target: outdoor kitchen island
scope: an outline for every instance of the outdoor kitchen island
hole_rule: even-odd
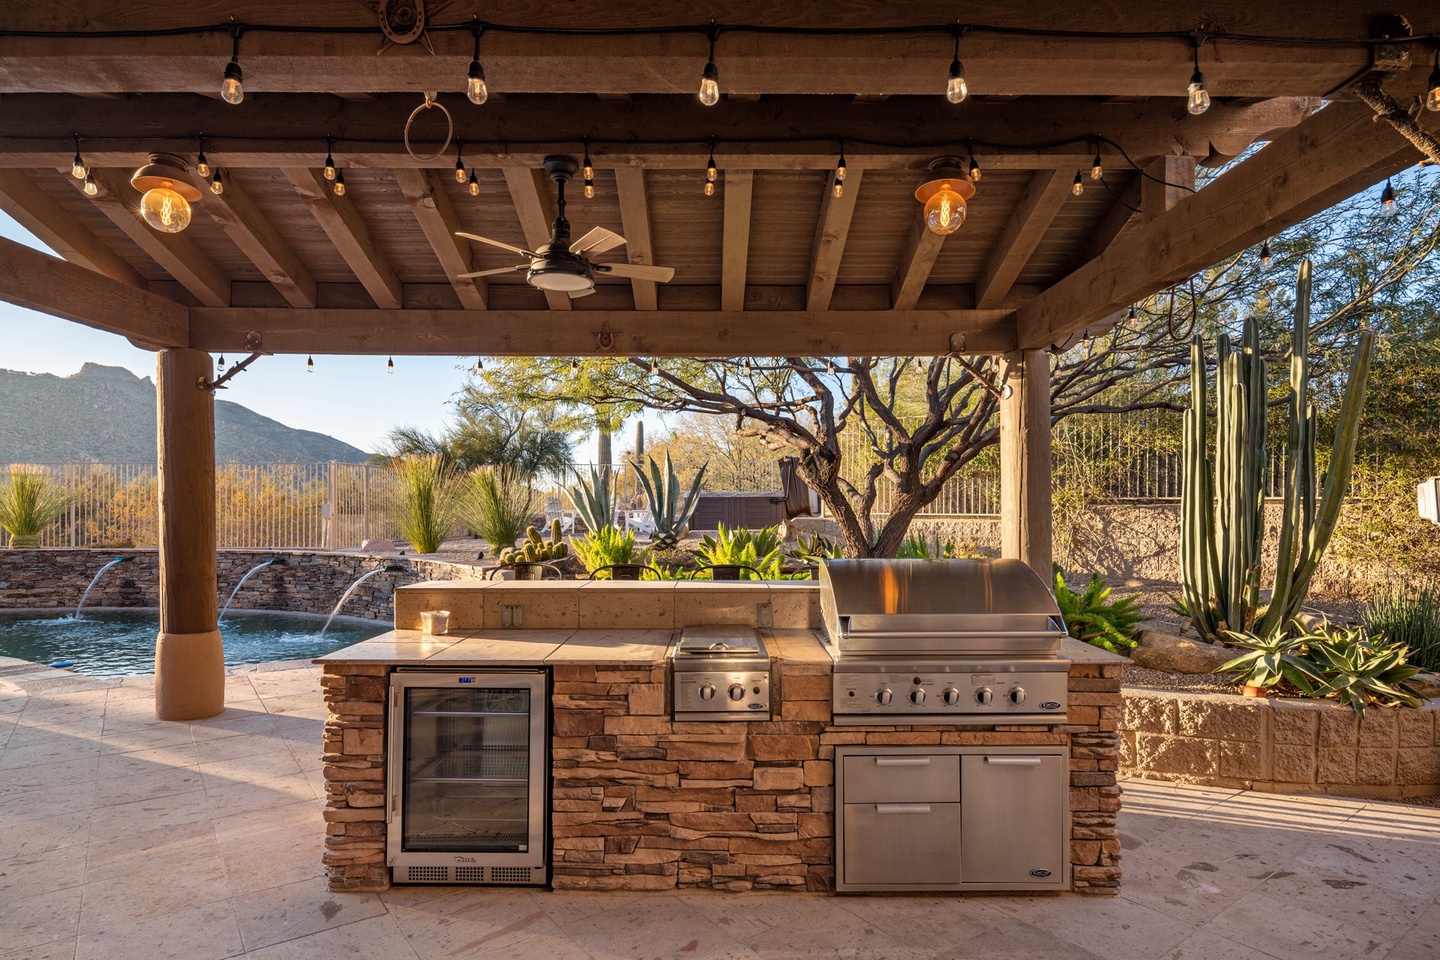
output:
[[[1115,895],[1120,880],[1117,770],[1121,658],[1066,638],[1059,655],[1068,661],[1068,712],[1060,724],[917,725],[889,722],[837,725],[831,721],[833,658],[820,637],[819,583],[677,583],[464,581],[415,584],[396,591],[396,630],[320,659],[329,718],[325,727],[326,841],[324,861],[332,890],[385,890],[393,879],[386,859],[389,680],[396,671],[543,668],[551,673],[550,877],[555,889],[638,890],[702,887],[729,890],[835,890],[835,750],[859,745],[950,753],[978,747],[1050,749],[1068,757],[1068,882],[1055,889],[1100,895]],[[666,652],[676,632],[698,624],[757,627],[771,658],[773,717],[736,722],[672,719]],[[451,631],[442,637],[419,632],[421,610],[449,610]]]

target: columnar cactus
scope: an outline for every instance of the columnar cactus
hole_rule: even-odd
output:
[[[1181,551],[1182,587],[1187,609],[1201,635],[1217,640],[1226,631],[1249,631],[1262,636],[1277,632],[1299,612],[1318,562],[1332,537],[1349,484],[1373,345],[1373,332],[1361,331],[1338,417],[1327,475],[1316,477],[1316,412],[1308,397],[1308,345],[1311,267],[1307,260],[1299,269],[1290,361],[1289,424],[1286,452],[1285,493],[1276,572],[1270,602],[1257,619],[1264,534],[1263,512],[1268,400],[1265,362],[1260,352],[1258,328],[1253,318],[1247,319],[1239,349],[1223,334],[1218,340],[1215,455],[1209,456],[1207,389],[1203,340],[1198,334],[1191,343],[1191,404],[1185,413]]]

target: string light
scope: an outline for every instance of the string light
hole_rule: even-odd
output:
[[[82,192],[89,197],[94,197],[98,195],[99,189],[92,172],[87,171],[82,188]]]
[[[1103,165],[1098,142],[1096,143],[1096,153],[1092,162],[1090,173],[1091,180],[1097,181],[1101,180],[1103,176]]]
[[[954,39],[954,55],[949,70],[946,88],[946,99],[953,104],[958,104],[964,101],[969,95],[968,86],[965,78],[963,65],[959,57],[959,42],[963,31],[958,23],[953,27]]]
[[[224,191],[224,186],[220,172],[217,168],[213,173],[209,184],[210,190],[214,195],[221,195]]]
[[[584,186],[583,192],[586,199],[593,199],[595,194],[594,183],[594,167],[588,152],[588,141],[585,142],[582,170]]]
[[[472,169],[469,176],[468,185],[469,194],[473,197],[478,196],[480,190],[476,172]]]
[[[1137,319],[1137,308],[1132,304],[1129,308],[1127,316],[1127,321],[1134,323]],[[1088,338],[1088,329],[1087,331],[1087,340]]]
[[[337,176],[337,168],[332,155],[333,145],[332,138],[326,137],[327,150],[327,154],[324,161],[323,174],[326,180],[333,182]]]
[[[1382,215],[1388,217],[1393,217],[1396,212],[1396,193],[1389,178],[1387,178],[1386,186],[1381,194]]]
[[[714,50],[719,31],[712,20],[709,32],[709,53],[707,62],[703,70],[698,95],[700,102],[707,106],[713,106],[717,104],[720,98],[720,92],[718,84],[718,70],[714,61]]]
[[[706,176],[704,186],[704,192],[707,197],[714,195],[715,189],[715,184],[718,174],[714,157],[714,145],[712,140],[711,149],[707,163]]]
[[[454,174],[456,182],[463,184],[467,181],[467,172],[463,160],[462,152],[463,148],[463,142],[456,140],[457,158],[455,165]]]
[[[1082,195],[1084,191],[1084,186],[1081,171],[1077,170],[1072,186],[1071,191],[1073,196],[1078,197]]]
[[[840,142],[840,151],[832,185],[833,195],[837,199],[842,197],[844,188],[843,183],[846,177],[846,161],[844,151],[843,137]]]
[[[570,368],[572,375],[578,374],[580,367],[580,363],[578,358],[571,358]]]
[[[82,159],[80,151],[80,140],[77,135],[75,138],[75,154],[72,162],[71,175],[78,180],[83,180],[87,176],[88,170]]]
[[[477,24],[473,29],[474,47],[472,58],[467,74],[466,91],[467,98],[475,105],[484,104],[488,98],[488,90],[486,85],[484,71],[479,59],[479,48],[480,38],[483,28]]]
[[[395,368],[392,356],[387,359],[387,374],[393,375]]]
[[[1269,268],[1272,262],[1272,254],[1268,244],[1268,239],[1262,243],[1259,255],[1262,268]]]
[[[978,183],[982,176],[981,170],[975,158],[973,150],[973,145],[967,143],[967,148],[969,151],[969,162],[967,175],[972,183]]]
[[[238,25],[232,24],[230,30],[232,37],[232,58],[224,69],[220,93],[223,101],[236,106],[244,100],[243,77],[243,72],[238,62],[238,50],[240,38],[243,31]]]
[[[313,359],[313,355],[307,355],[306,371],[313,374],[315,367]]]
[[[1437,43],[1433,70],[1427,81],[1427,90],[1425,102],[1426,109],[1433,112],[1440,112],[1440,43]]]
[[[833,358],[826,358],[826,369],[828,374],[833,375],[836,373],[836,367]]]
[[[223,369],[225,365],[225,359],[223,353],[218,357],[217,363],[217,367]]]
[[[198,175],[203,178],[210,176],[211,169],[205,154],[203,144],[203,138],[201,138],[195,168]]]
[[[346,194],[346,185],[342,169],[337,168],[332,188],[335,196],[342,197]]]
[[[483,373],[484,371],[483,359],[477,356],[477,361],[475,367],[475,373]]]
[[[1194,39],[1193,55],[1194,59],[1194,70],[1187,91],[1187,111],[1192,115],[1201,115],[1209,109],[1211,101],[1199,64],[1198,57],[1200,47],[1203,41],[1203,34],[1196,32]]]

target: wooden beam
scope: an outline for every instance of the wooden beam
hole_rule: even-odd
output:
[[[985,308],[998,306],[1006,296],[1071,192],[1071,180],[1061,170],[1042,170],[1033,175],[1024,195],[992,249],[977,285],[977,306]]]
[[[961,50],[973,92],[1012,95],[1150,96],[1158,89],[1182,93],[1191,69],[1191,47],[1184,34],[1197,28],[1196,10],[1144,0],[1115,0],[1102,6],[1049,4],[1041,16],[1031,4],[990,4],[972,18],[987,25],[1027,29],[1169,31],[1172,36],[1149,39],[1012,35],[974,31],[965,37]],[[849,37],[727,32],[719,44],[723,90],[732,96],[760,93],[934,95],[936,62],[942,72],[953,46],[946,32],[865,36],[864,28],[902,24],[948,25],[956,20],[954,2],[904,3],[902,12],[871,4],[831,5],[822,25],[858,31]],[[397,91],[454,90],[474,50],[468,30],[429,31],[434,57],[417,44],[376,57],[375,14],[363,4],[324,10],[269,0],[198,1],[187,6],[194,22],[309,23],[363,28],[354,34],[323,36],[266,32],[246,33],[240,52],[249,87],[260,93],[352,89],[357,86]],[[487,33],[481,56],[496,92],[556,94],[584,88],[591,93],[674,93],[691,95],[705,49],[703,32],[643,36]],[[221,30],[193,37],[7,38],[0,93],[52,89],[62,80],[79,92],[213,91],[219,64],[230,56],[230,38]],[[1216,95],[1324,94],[1369,64],[1369,51],[1358,45],[1290,46],[1229,41],[1220,33],[1218,55],[1209,47],[1201,57],[1207,80]],[[1296,16],[1293,7],[1233,0],[1207,0],[1204,23],[1229,31],[1299,37],[1369,37],[1374,0],[1328,0]],[[579,0],[559,6],[509,0],[484,7],[489,20],[541,27],[704,24],[712,10],[657,3],[627,5],[622,23],[605,0]],[[62,4],[29,4],[7,13],[6,31],[175,27],[173,7],[76,0]],[[817,25],[814,14],[795,5],[752,0],[725,4],[723,23],[792,26]],[[439,21],[462,21],[467,14],[446,11]]]
[[[910,234],[898,265],[896,275],[891,285],[891,297],[892,309],[896,311],[913,310],[921,295],[946,237],[928,229],[922,216],[917,213],[912,223]]]
[[[215,307],[228,306],[230,302],[230,278],[183,233],[165,234],[154,230],[144,223],[138,213],[139,195],[130,184],[128,171],[92,168],[90,172],[100,192],[93,200],[96,206],[134,242],[203,305]],[[82,182],[66,176],[78,192],[82,186]]]
[[[504,311],[324,309],[278,309],[193,310],[195,346],[211,350],[240,351],[248,331],[261,330],[266,350],[281,353],[325,352],[334,354],[580,356],[601,353],[598,341],[606,331],[615,338],[615,354],[652,356],[845,355],[941,355],[960,349],[969,354],[999,353],[1014,349],[1014,333],[1008,310],[883,311],[660,311],[638,314],[629,310],[578,310],[562,323],[544,310]]]
[[[951,105],[938,95],[891,100],[879,108],[856,105],[842,98],[768,97],[758,102],[726,102],[723,130],[717,130],[715,112],[699,104],[692,93],[683,98],[643,98],[631,103],[603,103],[589,96],[555,96],[484,105],[484,126],[465,145],[466,162],[477,166],[538,169],[547,154],[574,154],[579,117],[591,137],[591,155],[601,169],[640,165],[647,170],[704,168],[711,138],[722,133],[726,144],[716,157],[722,169],[834,169],[836,130],[846,131],[848,169],[922,169],[938,153],[937,134],[983,142],[1056,145],[975,152],[983,169],[1075,169],[1090,162],[1097,129],[1138,159],[1182,152],[1203,157],[1219,146],[1238,154],[1256,140],[1300,122],[1319,102],[1305,99],[1278,99],[1244,106],[1217,102],[1201,117],[1187,115],[1180,95],[1127,104],[1089,104],[1078,110],[1073,97],[1030,98],[1010,104]],[[0,166],[69,167],[75,133],[82,135],[86,160],[101,166],[136,166],[153,150],[193,154],[197,130],[213,129],[219,104],[192,95],[158,94],[107,104],[53,93],[7,97],[0,118]],[[212,163],[229,169],[313,166],[325,149],[317,131],[335,131],[347,165],[363,167],[453,167],[453,156],[422,162],[409,156],[398,136],[417,100],[413,95],[382,94],[373,102],[350,102],[326,95],[291,94],[274,97],[253,110],[248,102],[225,112],[226,137],[207,137],[206,151]],[[881,146],[911,141],[924,147]]]
[[[1196,172],[1196,160],[1193,156],[1171,156],[1158,157],[1146,165],[1144,174],[1139,175],[1141,220],[1147,223],[1166,213],[1182,200],[1195,192]]]
[[[453,206],[445,190],[442,173],[432,170],[396,169],[394,175],[433,251],[465,309],[482,310],[486,308],[487,284],[485,278],[461,279],[459,275],[473,270],[473,251],[468,242],[454,235],[461,227]]]
[[[863,171],[849,171],[840,197],[836,198],[831,182],[826,183],[812,249],[810,277],[807,289],[807,309],[811,311],[823,311],[829,308],[849,232]]]
[[[181,304],[41,252],[5,238],[0,238],[0,300],[113,333],[156,348],[188,346],[189,339],[189,310]]]
[[[127,285],[144,289],[147,281],[133,266],[97,237],[77,218],[51,197],[29,175],[13,170],[0,170],[0,208],[43,243],[68,261]]]
[[[615,169],[616,185],[621,215],[622,231],[627,240],[626,251],[629,263],[653,265],[654,259],[648,201],[643,169],[638,167],[620,167]],[[658,309],[657,284],[650,280],[631,279],[632,293],[637,310],[651,311]]]
[[[723,177],[723,203],[721,310],[738,312],[744,309],[746,291],[753,192],[753,171],[746,169],[725,170]]]
[[[306,308],[316,307],[317,284],[313,276],[292,249],[277,232],[267,216],[258,210],[251,199],[238,184],[230,180],[221,194],[206,193],[203,201],[197,205],[213,218],[245,255],[292,306]]]
[[[529,249],[535,251],[548,242],[551,235],[550,215],[548,201],[553,184],[548,175],[539,170],[511,168],[506,167],[505,172],[506,182]],[[571,300],[566,293],[555,291],[543,291],[550,310],[571,310]]]
[[[1025,350],[1007,354],[1002,363],[1002,382],[1004,389],[1000,403],[1000,463],[1001,485],[1000,510],[1001,556],[1022,560],[1044,578],[1052,577],[1052,487],[1051,408],[1049,354],[1042,350]]]
[[[1076,268],[1100,255],[1114,243],[1120,235],[1138,221],[1142,190],[1141,185],[1141,177],[1136,176],[1120,196],[1105,218],[1092,234],[1079,261],[1075,264]]]
[[[1042,347],[1224,259],[1417,162],[1420,153],[1389,126],[1374,121],[1373,111],[1358,102],[1334,102],[1310,119],[1275,140],[1198,192],[1185,197],[1167,212],[1124,236],[1102,255],[1066,277],[1017,311],[1019,341],[1023,347]],[[1435,114],[1422,113],[1419,121],[1433,129],[1440,125]]]
[[[332,185],[318,169],[286,167],[283,172],[330,240],[378,306],[387,309],[397,309],[403,305],[401,281],[385,256],[376,246],[360,214],[348,196],[335,196]]]

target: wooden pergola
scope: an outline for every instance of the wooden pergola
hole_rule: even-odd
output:
[[[0,240],[0,298],[127,337],[158,352],[162,584],[157,707],[166,718],[205,716],[223,708],[215,611],[213,432],[210,353],[685,356],[1004,355],[1007,388],[1002,405],[1003,552],[1050,569],[1048,350],[1152,294],[1418,162],[1420,153],[1347,90],[1376,75],[1403,105],[1424,92],[1434,41],[1406,41],[1440,29],[1435,11],[1407,26],[1371,1],[1341,0],[1312,7],[1220,0],[1197,9],[1126,0],[1103,4],[985,4],[962,29],[953,3],[856,4],[535,2],[430,3],[425,37],[386,49],[374,8],[255,0],[168,5],[77,0],[64,4],[10,5],[0,19],[0,206],[64,259]],[[568,213],[576,234],[601,225],[629,240],[604,260],[674,267],[672,283],[602,277],[583,300],[530,287],[521,272],[467,281],[457,275],[516,263],[509,253],[454,237],[462,229],[532,250],[548,240],[555,199],[542,159],[589,154],[595,168],[593,200],[571,184]],[[223,178],[223,194],[204,192],[188,230],[159,234],[139,220],[130,174],[156,152],[194,162],[200,150]],[[944,238],[925,229],[913,192],[933,159],[951,154],[983,171],[963,229]],[[420,112],[408,151],[401,133],[429,90],[448,108],[477,196],[454,177],[457,145],[427,161],[446,131],[438,110]],[[713,19],[722,102],[707,108],[695,97]],[[489,102],[474,106],[463,94],[478,18]],[[1197,57],[1214,102],[1201,116],[1187,114],[1184,94]],[[220,74],[234,51],[244,72],[244,103],[220,100]],[[1195,193],[1195,167],[1223,165],[1260,140],[1269,144]],[[956,48],[972,95],[958,105],[941,95]],[[96,187],[93,198],[69,172],[77,146]],[[346,177],[343,197],[320,172],[328,150]],[[832,187],[841,152],[848,172],[839,198]],[[702,189],[711,156],[718,171],[712,196]],[[372,3],[393,15],[415,3]],[[1089,178],[1098,151],[1104,182]]]

